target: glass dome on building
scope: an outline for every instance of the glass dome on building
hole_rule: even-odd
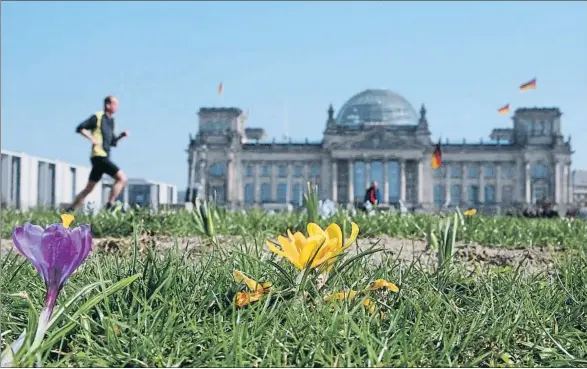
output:
[[[419,117],[411,104],[402,96],[386,89],[368,89],[350,98],[342,107],[339,111],[336,120],[339,126],[381,125],[414,125],[418,124]]]

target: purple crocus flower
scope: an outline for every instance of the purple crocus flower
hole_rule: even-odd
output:
[[[21,254],[27,258],[39,273],[45,282],[47,293],[45,301],[45,306],[41,314],[36,339],[42,339],[47,324],[52,314],[57,297],[66,281],[85,260],[88,256],[92,248],[92,239],[90,225],[83,225],[69,230],[69,226],[75,218],[69,214],[62,214],[62,224],[54,224],[49,226],[44,231],[42,227],[26,222],[24,226],[15,228],[12,236],[14,244]]]

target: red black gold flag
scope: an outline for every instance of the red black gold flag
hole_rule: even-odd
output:
[[[438,169],[442,164],[442,154],[441,152],[440,141],[436,146],[431,158],[431,165],[432,169]]]
[[[222,95],[223,91],[223,83],[221,82],[218,87],[218,94],[221,95]]]
[[[501,114],[505,114],[509,113],[510,109],[510,108],[509,104],[506,104],[506,105],[498,109],[498,113]]]
[[[520,87],[520,91],[532,90],[536,89],[536,78],[535,78],[530,81],[521,85]]]

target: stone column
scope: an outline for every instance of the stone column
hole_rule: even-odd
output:
[[[566,165],[567,178],[567,182],[566,203],[569,204],[573,203],[573,186],[571,166],[570,163]]]
[[[531,204],[532,200],[531,195],[531,178],[530,167],[530,163],[529,161],[525,161],[524,165],[525,171],[524,169],[525,187],[525,201],[527,204]]]
[[[496,177],[497,175],[496,182],[496,202],[498,206],[498,209],[501,208],[502,202],[502,192],[501,171],[501,163],[498,162],[496,166]]]
[[[524,188],[525,188],[523,176],[524,176],[524,163],[522,158],[518,157],[516,160],[516,169],[514,177],[514,192],[513,201],[520,203],[525,202],[525,192]]]
[[[270,173],[270,186],[271,192],[270,201],[273,203],[277,202],[277,182],[278,184],[277,175],[277,169],[279,168],[271,163],[270,168],[271,168]]]
[[[337,184],[338,172],[337,164],[335,160],[333,160],[331,166],[331,196],[333,202],[336,203],[338,202],[338,194],[337,190],[338,190]]]
[[[454,163],[450,163],[450,164],[445,166],[445,199],[444,203],[446,204],[453,205],[452,203],[451,194],[451,170],[450,170],[453,165],[455,165]]]
[[[468,182],[467,175],[467,166],[464,162],[461,165],[461,199],[460,199],[462,204],[468,204],[468,189],[467,180]]]
[[[386,158],[383,162],[383,182],[384,180],[383,187],[383,203],[389,203],[389,174],[388,161]]]
[[[236,165],[235,174],[237,186],[237,190],[235,191],[238,195],[236,200],[239,207],[244,207],[244,188],[246,180],[245,177],[246,174],[243,165],[242,156],[238,155],[235,165]]]
[[[554,200],[557,205],[561,204],[562,200],[562,185],[563,175],[560,161],[556,160],[555,164],[554,177]]]
[[[261,175],[260,177],[261,171],[261,164],[257,163],[254,166],[253,179],[254,177],[254,201],[257,205],[261,203]]]
[[[406,201],[406,163],[405,159],[401,159],[400,164],[400,198],[401,200],[405,205]]]
[[[560,195],[562,203],[569,202],[564,200],[568,198],[568,195],[565,193],[568,191],[569,185],[572,181],[572,178],[570,178],[570,173],[569,166],[565,164],[561,164],[563,173],[562,174],[562,180],[561,193]]]
[[[236,201],[236,195],[235,190],[236,180],[234,170],[235,163],[234,156],[234,152],[230,151],[227,156],[227,163],[226,161],[227,169],[226,181],[225,194],[225,200],[227,205],[230,204],[234,206]]]
[[[187,202],[192,201],[192,194],[194,185],[195,169],[195,153],[192,149],[188,149],[188,173],[187,194],[187,198],[182,199],[177,202],[183,201]]]
[[[318,186],[319,198],[320,200],[328,198],[331,198],[330,190],[332,181],[332,176],[330,162],[328,155],[324,155],[321,162],[320,175],[320,180]]]
[[[292,203],[291,194],[292,196],[292,163],[288,163],[287,166],[287,184],[286,199],[286,203],[288,204]]]
[[[207,193],[208,193],[207,189],[206,172],[206,162],[203,160],[200,161],[199,176],[199,181],[201,185],[201,193],[198,193],[198,197],[202,198],[200,199],[208,200],[207,197]]]
[[[424,190],[425,186],[424,181],[424,163],[422,158],[418,162],[418,172],[417,176],[418,186],[418,197],[417,201],[421,206],[424,202]]]
[[[369,188],[370,187],[371,179],[371,163],[369,160],[365,160],[365,188]]]
[[[483,163],[479,163],[479,197],[478,202],[481,204],[485,205],[485,179],[484,170],[483,172],[484,167]]]
[[[348,166],[348,189],[349,193],[348,198],[348,202],[352,204],[354,203],[354,197],[355,199],[354,192],[354,164],[353,159],[349,159]]]

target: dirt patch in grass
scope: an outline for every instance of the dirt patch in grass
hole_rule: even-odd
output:
[[[511,249],[470,244],[457,244],[454,255],[456,263],[465,263],[468,268],[481,267],[503,267],[507,266],[516,267],[521,264],[527,270],[547,270],[553,268],[556,258],[562,254],[563,249],[550,247],[531,247]],[[372,256],[376,264],[386,257],[407,264],[415,262],[425,267],[434,267],[437,263],[437,253],[427,248],[426,242],[418,240],[409,240],[384,237],[374,239],[364,239],[361,245],[361,249],[365,250],[371,245],[385,250],[381,253]]]
[[[455,255],[455,262],[466,264],[467,269],[478,267],[503,267],[507,266],[516,267],[521,264],[525,270],[548,270],[553,267],[557,256],[562,254],[563,250],[550,247],[533,247],[510,249],[469,244],[465,245],[456,246]],[[352,245],[350,252],[354,253],[367,250],[371,247],[380,248],[384,250],[369,256],[376,265],[385,260],[394,260],[407,265],[415,262],[423,267],[429,268],[436,265],[436,253],[428,249],[424,241],[400,239],[383,236],[376,238],[363,238],[359,240],[359,247]],[[165,250],[177,246],[179,250],[195,255],[212,249],[214,245],[203,237],[180,237],[140,236],[139,241],[139,252],[144,253],[150,248]],[[94,239],[94,249],[103,252],[117,252],[128,253],[131,249],[133,238],[110,238]],[[219,236],[218,241],[221,246],[241,248],[245,245],[259,248],[264,247],[264,242],[250,238],[223,236]],[[0,249],[1,255],[5,255],[13,246],[12,240],[2,240]]]

